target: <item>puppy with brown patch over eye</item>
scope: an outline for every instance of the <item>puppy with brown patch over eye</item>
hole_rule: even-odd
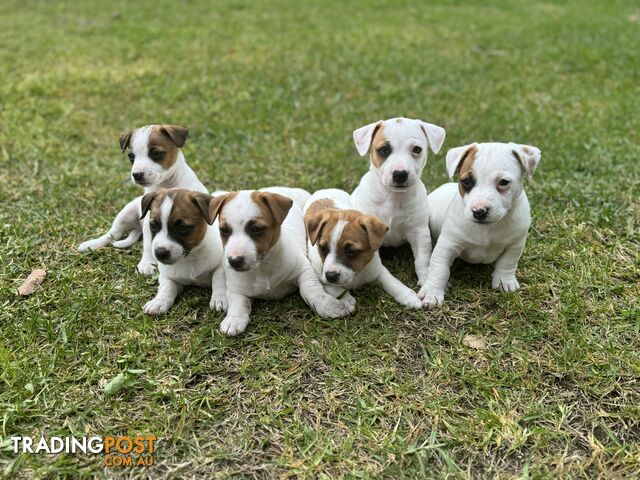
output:
[[[273,299],[281,298],[298,290],[305,301],[322,317],[337,318],[351,313],[355,306],[335,298],[324,291],[306,255],[307,244],[301,204],[310,195],[296,195],[300,189],[271,188],[258,191],[247,190],[228,193],[214,198],[211,203],[210,218],[219,217],[220,234],[224,247],[224,265],[227,288],[228,310],[219,330],[228,335],[237,335],[244,332],[250,320],[251,298]]]
[[[531,220],[529,201],[523,189],[523,180],[532,176],[541,158],[541,151],[536,147],[511,143],[475,143],[452,149],[447,153],[446,164],[449,177],[458,177],[458,182],[445,184],[429,195],[432,211],[430,222],[431,233],[437,241],[431,260],[428,280],[419,293],[425,305],[439,305],[443,303],[445,290],[450,274],[450,266],[457,257],[469,263],[495,263],[492,279],[492,288],[511,293],[519,288],[515,273],[524,248]]]
[[[187,164],[181,149],[185,144],[188,134],[188,129],[175,125],[149,125],[121,134],[120,145],[122,152],[127,152],[127,156],[132,165],[131,178],[134,184],[144,189],[145,194],[157,191],[161,188],[182,188],[207,193],[207,190]],[[144,231],[143,255],[137,267],[138,272],[148,275],[154,272],[155,264],[150,249],[150,234],[147,223],[140,220],[142,195],[128,203],[117,215],[109,231],[101,237],[83,242],[77,249],[82,252],[99,249],[111,245],[117,248],[128,248],[137,242]]]
[[[422,303],[416,294],[388,271],[382,264],[378,251],[389,227],[375,216],[367,215],[352,209],[350,196],[347,192],[337,189],[326,189],[315,192],[307,202],[304,209],[305,221],[309,243],[308,254],[313,267],[327,291],[336,297],[342,294],[350,296],[345,290],[351,290],[370,282],[376,282],[400,304],[413,308],[422,308]]]
[[[221,267],[222,259],[222,245],[217,226],[210,214],[213,197],[205,193],[181,189],[161,189],[144,195],[141,202],[141,216],[149,218],[152,254],[158,263],[159,277],[159,286],[157,295],[143,306],[146,314],[155,315],[166,313],[171,307],[184,286],[192,285],[202,287],[212,287],[210,307],[215,310],[226,310],[226,301],[224,271]]]

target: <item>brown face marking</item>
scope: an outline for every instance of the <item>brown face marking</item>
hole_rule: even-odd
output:
[[[378,150],[386,144],[389,144],[384,133],[384,126],[381,122],[377,127],[376,125],[374,132],[372,136],[371,149],[371,160],[373,164],[376,168],[380,168],[386,159],[387,157],[383,156],[379,154]]]
[[[224,205],[233,199],[237,194],[237,192],[231,192],[226,194],[217,196],[212,198],[209,204],[209,217],[213,223],[219,215],[219,229],[223,246],[226,246],[229,236],[226,232],[230,232],[230,228],[223,211]]]
[[[320,198],[310,204],[305,213],[305,220],[308,216],[312,216],[317,213],[323,210],[330,208],[335,208],[335,204],[333,200],[326,198]]]
[[[281,225],[293,204],[293,200],[285,196],[269,192],[261,192],[255,191],[250,194],[250,198],[260,210],[260,214],[254,219],[248,222],[245,227],[247,234],[252,238],[256,245],[256,249],[260,258],[264,257],[280,238]]]
[[[148,145],[148,154],[151,159],[162,166],[163,168],[168,169],[175,164],[177,157],[179,148],[184,145],[188,131],[182,127],[170,125],[154,125],[151,130]]]
[[[463,153],[455,173],[458,177],[458,187],[460,195],[464,196],[472,189],[475,182],[472,169],[476,158],[478,149],[476,145],[472,145]]]

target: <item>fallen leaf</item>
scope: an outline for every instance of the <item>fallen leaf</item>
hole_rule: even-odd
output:
[[[463,337],[463,344],[471,348],[480,350],[484,350],[488,348],[487,340],[482,337],[468,334]]]
[[[110,381],[104,386],[104,391],[107,396],[113,395],[122,389],[125,384],[126,380],[126,374],[120,373]]]
[[[28,276],[22,284],[18,288],[18,293],[23,296],[28,296],[35,292],[36,288],[43,282],[46,274],[46,269],[34,269]]]

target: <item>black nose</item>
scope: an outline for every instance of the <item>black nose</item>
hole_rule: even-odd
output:
[[[473,217],[478,220],[483,220],[487,217],[489,212],[489,208],[474,208],[472,209]]]
[[[392,174],[392,176],[394,183],[400,184],[404,184],[408,179],[409,174],[408,171],[404,170],[394,170]]]
[[[241,268],[243,266],[245,258],[244,256],[236,256],[234,257],[229,257],[228,260],[230,266],[235,269]]]
[[[161,262],[165,261],[170,257],[170,253],[168,249],[160,247],[154,250],[154,254],[157,260]]]
[[[142,172],[133,172],[132,175],[133,179],[137,182],[143,181],[144,179],[144,173]]]
[[[336,283],[339,279],[340,277],[340,273],[331,271],[325,273],[325,276],[328,282],[332,283]]]

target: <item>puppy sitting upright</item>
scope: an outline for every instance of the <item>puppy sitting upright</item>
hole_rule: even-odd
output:
[[[305,198],[300,195],[294,195],[296,189],[273,188],[254,191],[232,192],[212,198],[211,204],[210,219],[219,216],[220,235],[224,246],[224,264],[227,287],[228,311],[220,327],[221,332],[235,336],[245,330],[250,320],[251,298],[276,299],[299,290],[304,300],[322,317],[337,318],[351,313],[356,305],[336,299],[324,291],[306,256],[306,237],[302,209],[290,197]]]
[[[389,227],[375,216],[363,214],[351,208],[350,194],[338,189],[327,189],[315,192],[307,202],[304,209],[306,226],[309,240],[308,253],[313,268],[328,292],[335,296],[342,293],[346,296],[350,296],[349,292],[344,293],[344,289],[350,290],[370,282],[378,282],[384,290],[400,304],[414,308],[422,308],[422,303],[416,294],[390,273],[382,264],[378,251]]]
[[[143,188],[145,193],[154,192],[161,188],[182,188],[207,193],[206,189],[186,163],[181,149],[185,144],[189,131],[183,127],[172,125],[149,125],[122,134],[120,138],[120,146],[123,152],[129,149],[128,157],[132,164],[131,177],[133,183]],[[148,233],[148,226],[140,220],[141,207],[140,209],[141,195],[128,203],[117,215],[109,231],[99,238],[86,241],[78,246],[78,251],[96,250],[111,245],[117,248],[128,248],[138,241],[144,230]],[[150,234],[144,238],[143,254],[137,268],[140,273],[151,274],[155,269],[152,255],[150,251]],[[127,232],[127,237],[122,239]]]
[[[352,194],[352,204],[356,210],[378,217],[390,227],[383,242],[383,246],[399,246],[408,242],[414,254],[414,263],[419,286],[426,281],[432,248],[429,226],[429,203],[427,197],[427,191],[420,177],[427,160],[427,147],[437,154],[445,140],[445,129],[419,120],[403,118],[394,118],[389,120],[376,122],[357,129],[352,133],[359,154],[363,156],[371,149],[369,172],[363,176],[359,185]]]
[[[492,281],[492,288],[510,292],[520,288],[515,273],[524,248],[531,220],[529,203],[523,188],[523,178],[532,176],[541,158],[541,151],[535,147],[510,143],[475,143],[452,149],[447,154],[446,161],[447,171],[450,177],[458,176],[458,183],[449,183],[441,186],[429,195],[432,211],[430,223],[431,232],[437,240],[433,253],[427,282],[418,293],[426,305],[439,305],[443,303],[445,290],[450,274],[450,265],[458,257],[469,263],[495,263]]]
[[[221,267],[222,245],[217,226],[209,226],[214,222],[210,215],[210,203],[213,198],[209,194],[181,189],[162,189],[144,195],[141,202],[142,218],[148,214],[151,240],[151,251],[158,263],[159,277],[159,286],[157,295],[143,306],[145,313],[152,315],[162,314],[168,311],[184,286],[192,285],[212,288],[210,307],[216,310],[224,310],[226,306],[224,272]]]

